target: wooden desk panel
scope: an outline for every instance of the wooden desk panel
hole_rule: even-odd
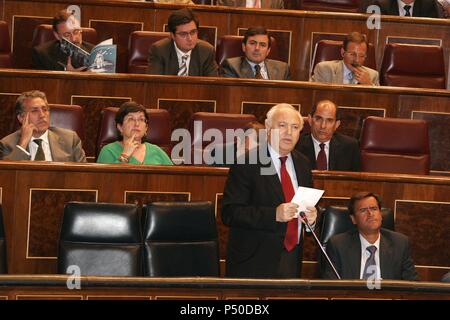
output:
[[[98,202],[121,203],[127,202],[126,193],[133,194],[133,201],[144,203],[148,198],[148,193],[152,193],[152,200],[210,200],[215,206],[220,240],[221,258],[226,259],[227,228],[222,224],[220,216],[221,197],[229,169],[223,168],[197,167],[129,166],[119,165],[77,164],[18,162],[1,161],[0,166],[0,184],[8,248],[8,269],[11,274],[26,273],[32,274],[56,272],[56,248],[61,217],[61,202],[76,200],[85,195],[92,200],[92,195]],[[379,193],[384,199],[384,204],[394,209],[397,215],[396,219],[398,230],[409,236],[412,244],[413,253],[422,280],[438,280],[450,267],[450,257],[448,252],[435,250],[437,248],[445,248],[450,239],[448,229],[450,216],[446,208],[450,205],[448,198],[450,191],[450,178],[401,175],[397,177],[383,174],[332,172],[314,172],[314,187],[324,188],[326,199],[321,204],[342,204],[356,191],[367,190]],[[312,278],[316,276],[316,248],[311,238],[305,242],[305,248],[303,277]],[[419,214],[421,210],[434,213],[435,220]],[[426,222],[428,228],[413,228]],[[47,208],[45,214],[38,208]],[[433,242],[433,247],[425,245]],[[44,219],[46,224],[42,225]]]

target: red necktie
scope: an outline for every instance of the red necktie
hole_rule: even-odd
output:
[[[286,164],[287,156],[283,156],[285,157],[280,157],[281,165],[280,174],[281,178],[281,182],[285,200],[286,203],[290,202],[294,196],[295,192],[292,183],[291,179],[288,173],[286,168]],[[286,233],[284,241],[284,245],[287,251],[291,251],[297,244],[298,240],[298,218],[294,218],[288,222],[287,227]]]
[[[324,143],[320,143],[320,150],[317,157],[316,161],[317,169],[320,170],[327,170],[327,159],[326,154],[324,149],[325,145]]]

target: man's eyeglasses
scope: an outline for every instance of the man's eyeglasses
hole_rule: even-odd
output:
[[[349,55],[354,58],[358,57],[359,58],[364,59],[368,56],[365,54],[359,54],[359,56],[356,52],[352,52],[346,51],[345,53]]]
[[[370,207],[360,208],[359,207],[358,212],[362,214],[367,212],[370,211],[372,213],[379,211],[379,208],[376,206],[372,206]]]
[[[75,36],[80,36],[78,35],[82,34],[82,30],[80,29],[76,29],[71,32],[66,32],[62,34],[64,36],[62,37],[68,38]]]
[[[198,34],[198,29],[194,29],[188,32],[177,32],[176,35],[180,36],[182,38],[187,38],[188,36],[188,35],[192,37]]]

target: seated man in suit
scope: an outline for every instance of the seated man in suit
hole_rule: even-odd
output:
[[[363,65],[367,56],[368,43],[365,35],[356,32],[352,32],[346,36],[343,42],[343,47],[341,50],[342,60],[322,61],[315,66],[311,81],[318,82],[336,84],[346,84],[379,85],[379,76],[377,71],[364,66]]]
[[[282,0],[217,0],[217,4],[221,6],[242,7],[253,8],[257,9],[260,8],[266,9],[264,8],[271,9],[283,9],[284,7],[284,1]]]
[[[222,203],[222,219],[225,225],[230,226],[226,263],[226,276],[231,277],[258,278],[298,278],[301,273],[302,236],[303,232],[301,220],[296,213],[298,205],[290,202],[299,186],[312,187],[312,176],[308,160],[301,154],[294,149],[303,125],[303,120],[299,112],[289,104],[280,104],[271,108],[267,114],[266,125],[268,143],[260,143],[257,151],[253,151],[257,157],[252,157],[252,152],[247,153],[244,164],[235,164],[231,167],[225,187]],[[314,225],[317,215],[317,210],[313,207],[309,207],[305,214],[309,223]]]
[[[326,250],[337,271],[343,279],[359,279],[378,280],[382,279],[403,280],[419,280],[411,255],[409,241],[405,235],[381,228],[382,219],[381,210],[381,199],[378,195],[367,192],[361,192],[354,195],[350,200],[348,208],[352,222],[356,225],[357,229],[348,231],[334,236],[328,242]],[[327,265],[322,268],[322,278],[337,279],[331,268]]]
[[[308,117],[308,121],[311,129],[311,133],[303,134],[296,145],[296,149],[308,157],[313,169],[322,170],[357,171],[360,171],[360,152],[358,140],[336,132],[337,129],[340,125],[340,119],[337,106],[331,100],[323,100],[314,105]]]
[[[153,44],[149,51],[148,66],[148,73],[159,75],[200,76],[218,76],[218,67],[215,58],[215,50],[209,43],[198,39],[198,31],[199,23],[198,19],[189,7],[172,12],[168,19],[168,26],[170,33],[170,38],[163,39]]]
[[[415,17],[423,17],[438,18],[438,9],[437,5],[436,0],[375,0],[373,4],[379,6],[382,15],[412,16]]]
[[[34,68],[37,69],[59,71],[81,71],[86,69],[82,61],[77,61],[80,59],[73,59],[64,52],[61,48],[61,41],[63,37],[88,52],[95,46],[82,40],[82,32],[79,21],[70,13],[66,10],[61,10],[53,19],[52,25],[53,29],[53,33],[57,40],[54,40],[47,42],[32,49],[32,63]]]
[[[23,160],[73,162],[86,162],[85,152],[82,148],[81,140],[75,132],[70,130],[54,127],[50,127],[50,113],[48,103],[45,95],[42,91],[33,90],[21,94],[18,98],[15,105],[15,112],[19,121],[22,125],[20,129],[13,133],[3,138],[0,142],[0,159],[7,160]]]
[[[242,49],[245,55],[244,57],[227,58],[222,64],[221,73],[224,77],[243,78],[269,79],[272,80],[290,80],[290,74],[289,65],[284,62],[270,59],[266,59],[270,52],[271,39],[267,31],[264,27],[254,27],[247,30],[243,38]]]

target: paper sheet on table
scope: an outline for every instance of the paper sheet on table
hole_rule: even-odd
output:
[[[324,190],[317,189],[305,187],[300,186],[297,190],[291,202],[299,205],[296,215],[298,216],[299,212],[304,211],[306,211],[307,206],[308,207],[312,207],[316,205],[322,196],[324,192]]]

